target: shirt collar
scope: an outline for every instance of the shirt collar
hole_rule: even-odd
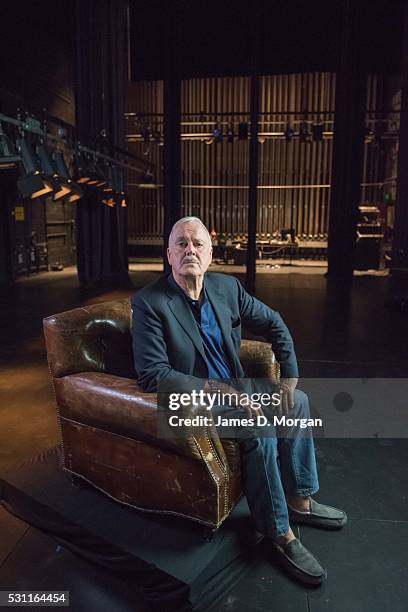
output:
[[[185,297],[189,304],[190,304],[194,306],[200,305],[199,304],[198,300],[194,300],[189,296],[187,294],[177,283],[174,278],[172,273],[170,273],[168,277],[169,285],[170,283],[171,287],[178,291]],[[204,275],[203,286],[204,298],[202,304],[203,304],[207,301],[206,282],[206,274]]]

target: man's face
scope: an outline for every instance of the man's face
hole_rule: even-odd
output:
[[[210,239],[207,233],[200,223],[194,222],[186,222],[178,225],[174,230],[171,237],[167,251],[168,260],[174,275],[177,276],[194,277],[203,276],[210,264],[212,259],[212,248]]]

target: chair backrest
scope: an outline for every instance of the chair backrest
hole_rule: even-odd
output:
[[[108,302],[104,302],[78,308],[48,317],[43,320],[44,331],[49,365],[52,376],[56,378],[80,372],[104,372],[128,378],[136,378],[133,361],[131,330],[131,311],[130,298]],[[255,341],[243,340],[241,345],[240,358],[247,376],[261,378],[271,378],[277,380],[279,368],[269,344]]]
[[[135,378],[136,374],[133,365],[132,345],[130,328],[131,316],[130,299],[125,299],[109,302],[104,302],[74,309],[45,318],[43,322],[49,367],[54,378],[76,373],[91,371],[104,372],[128,378]]]

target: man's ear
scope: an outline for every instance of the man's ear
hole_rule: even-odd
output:
[[[171,261],[170,250],[168,246],[167,249],[167,257],[169,265],[171,265]]]

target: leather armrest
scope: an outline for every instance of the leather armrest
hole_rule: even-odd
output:
[[[157,394],[143,392],[135,380],[120,377],[103,373],[87,372],[53,379],[60,418],[72,420],[157,446],[200,460],[204,460],[210,468],[213,462],[221,462],[223,466],[228,465],[215,428],[198,427],[193,429],[190,436],[168,437],[158,429]]]
[[[276,383],[279,382],[280,374],[280,368],[279,364],[276,360],[270,343],[257,340],[243,339],[241,343],[240,354],[240,360],[247,377],[252,378],[266,378],[271,380]]]

